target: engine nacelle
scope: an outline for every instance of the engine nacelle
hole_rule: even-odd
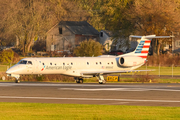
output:
[[[125,57],[120,57],[119,60],[119,65],[125,67],[131,67],[140,65],[144,63],[144,59],[140,57],[128,56],[123,56]]]

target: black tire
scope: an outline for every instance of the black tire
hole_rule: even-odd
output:
[[[81,79],[79,80],[81,84],[83,83],[83,79]]]
[[[80,80],[78,79],[77,78],[76,83],[80,83]]]
[[[15,80],[15,83],[19,83],[20,81],[19,80]]]

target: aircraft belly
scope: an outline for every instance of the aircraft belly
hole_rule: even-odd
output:
[[[62,71],[52,70],[46,70],[38,72],[40,74],[62,74],[66,71]]]
[[[80,72],[75,70],[70,70],[72,71],[66,71],[61,74],[72,76],[81,76]]]

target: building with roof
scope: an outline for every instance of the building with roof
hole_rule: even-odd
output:
[[[80,42],[84,41],[85,40],[93,39],[97,41],[99,41],[99,32],[88,23],[89,22],[83,21],[61,21],[53,27],[47,32],[46,47],[46,51],[70,51],[74,49],[74,48],[80,44]]]
[[[113,41],[112,38],[113,40],[113,36],[112,32],[103,30],[102,30],[98,33],[101,33],[99,35],[100,39],[100,43],[105,47],[103,48],[107,51],[110,51],[111,50],[111,46]]]
[[[101,30],[99,34],[100,39],[100,43],[103,45],[104,45],[105,50],[109,52],[112,51],[114,51],[121,50],[125,52],[129,47],[129,38],[127,37],[122,36],[117,38],[116,38],[114,33],[111,31],[105,30]]]

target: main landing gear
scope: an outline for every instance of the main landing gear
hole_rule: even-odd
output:
[[[78,83],[83,83],[83,78],[79,77],[78,79],[78,77],[74,77],[74,78],[77,84]]]
[[[105,80],[103,76],[103,75],[100,74],[96,77],[99,77],[99,84],[103,84],[107,82]]]
[[[98,78],[99,82],[99,84],[103,84],[107,82],[105,80],[103,76],[103,75],[100,74],[96,76]],[[83,83],[83,78],[81,77],[74,77],[74,79],[76,82],[77,83]]]

